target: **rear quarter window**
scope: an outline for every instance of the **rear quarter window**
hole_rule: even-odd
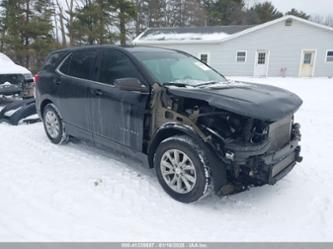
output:
[[[49,55],[46,60],[42,68],[42,69],[46,70],[55,69],[63,59],[65,57],[66,53],[67,52],[64,51],[60,52],[56,52]]]
[[[69,55],[61,65],[59,69],[60,72],[66,75],[70,74],[69,73],[69,69],[72,56],[73,55]]]

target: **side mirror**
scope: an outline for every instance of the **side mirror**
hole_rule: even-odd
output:
[[[116,79],[113,84],[121,90],[128,91],[133,91],[146,92],[148,88],[137,79],[135,78],[120,78],[122,79]]]

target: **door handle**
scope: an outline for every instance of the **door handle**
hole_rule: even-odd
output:
[[[103,91],[99,89],[89,88],[89,92],[93,95],[98,96],[102,96],[103,95]]]
[[[54,78],[53,81],[58,87],[61,83],[61,79],[59,78]]]
[[[94,92],[96,96],[102,96],[103,95],[103,91],[98,89],[94,91]]]

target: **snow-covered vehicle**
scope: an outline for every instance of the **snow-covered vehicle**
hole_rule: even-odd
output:
[[[0,53],[0,96],[18,96],[22,98],[28,98],[33,97],[33,76],[29,70],[21,66],[14,63],[9,57],[2,53]]]
[[[149,167],[155,168],[159,182],[166,192],[176,200],[187,203],[195,202],[213,190],[220,195],[226,195],[240,191],[252,185],[274,184],[288,173],[301,159],[299,142],[301,137],[299,124],[294,122],[294,114],[301,105],[303,100],[291,92],[272,86],[229,81],[222,75],[197,59],[183,52],[156,48],[134,47],[91,46],[90,47],[59,50],[50,54],[44,66],[36,78],[36,104],[37,110],[44,123],[44,128],[49,139],[56,144],[67,142],[70,137],[85,139],[147,160]]]

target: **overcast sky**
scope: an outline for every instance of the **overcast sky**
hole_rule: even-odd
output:
[[[255,3],[263,2],[268,1],[272,2],[275,7],[280,11],[284,13],[288,11],[293,8],[300,10],[301,10],[312,15],[323,15],[321,16],[333,15],[333,0],[244,0],[246,1],[251,5]],[[64,2],[66,1],[62,0],[60,1]]]
[[[303,11],[312,15],[322,15],[326,16],[329,15],[333,15],[333,0],[268,0],[271,1],[276,8],[280,11],[285,13],[286,12],[292,8],[298,9]],[[260,2],[265,2],[265,0],[250,0],[248,1],[252,4],[255,2],[259,3]]]

